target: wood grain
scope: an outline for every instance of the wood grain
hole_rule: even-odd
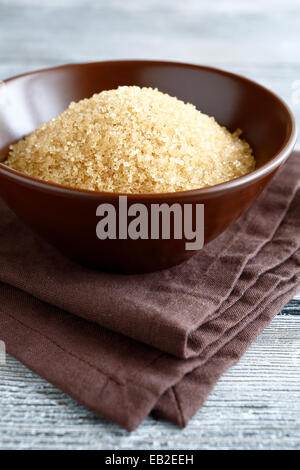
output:
[[[299,0],[263,0],[259,2],[227,0],[212,2],[208,0],[109,0],[43,0],[0,0],[0,79],[34,69],[65,63],[120,58],[145,58],[168,59],[212,65],[245,75],[271,88],[287,101],[300,122],[300,37],[299,33],[300,5]],[[12,357],[7,357],[6,365],[0,365],[0,449],[257,449],[300,449],[300,292],[264,332],[239,363],[224,375],[203,407],[183,431],[170,424],[149,418],[134,432],[130,434],[98,417],[31,372]]]
[[[183,431],[170,424],[149,418],[134,432],[130,434],[90,412],[42,379],[32,373],[12,357],[7,357],[7,364],[0,366],[1,383],[0,387],[1,407],[0,440],[2,449],[154,449],[300,449],[300,316],[278,316],[251,347],[239,363],[228,371],[221,379],[203,407]]]

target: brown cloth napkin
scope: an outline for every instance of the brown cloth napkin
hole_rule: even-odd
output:
[[[217,239],[184,264],[170,269],[151,274],[129,276],[108,274],[85,268],[68,260],[33,234],[1,202],[0,209],[0,338],[5,342],[8,352],[84,405],[131,431],[151,412],[183,427],[202,404],[221,374],[239,359],[251,343],[294,294],[300,289],[300,153],[296,151],[278,173],[267,188],[242,217]]]

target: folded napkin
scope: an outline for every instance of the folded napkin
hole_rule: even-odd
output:
[[[0,204],[0,339],[6,343],[7,351],[42,376],[86,406],[129,430],[134,430],[150,412],[184,427],[203,403],[221,374],[239,359],[252,342],[271,320],[300,288],[300,153],[295,151],[261,195],[240,219],[215,240],[188,261],[171,269],[144,275],[121,275],[102,273],[79,265],[65,258],[26,228],[4,204]]]

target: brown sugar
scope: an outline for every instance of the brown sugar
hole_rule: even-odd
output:
[[[192,105],[154,89],[134,86],[122,86],[117,89],[102,92],[76,103],[72,102],[67,109],[54,119],[40,126],[29,135],[12,146],[5,164],[32,177],[70,187],[99,191],[130,193],[149,193],[181,191],[210,186],[230,180],[246,174],[255,168],[255,162],[250,145],[240,138],[241,130],[230,133],[226,128],[219,125],[214,118],[202,113]]]

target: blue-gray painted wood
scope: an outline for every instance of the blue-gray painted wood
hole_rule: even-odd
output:
[[[300,34],[300,4],[298,0],[263,0],[259,2],[228,0],[126,0],[18,0],[0,0],[0,80],[16,74],[43,67],[73,62],[123,58],[141,58],[168,59],[212,65],[245,75],[271,88],[286,100],[300,123]],[[203,449],[300,449],[300,293],[283,310],[249,350],[239,364],[229,370],[220,381],[204,406],[183,431],[168,423],[147,419],[138,430],[130,434],[98,417],[82,407],[11,357],[7,357],[6,365],[0,365],[0,449]]]

